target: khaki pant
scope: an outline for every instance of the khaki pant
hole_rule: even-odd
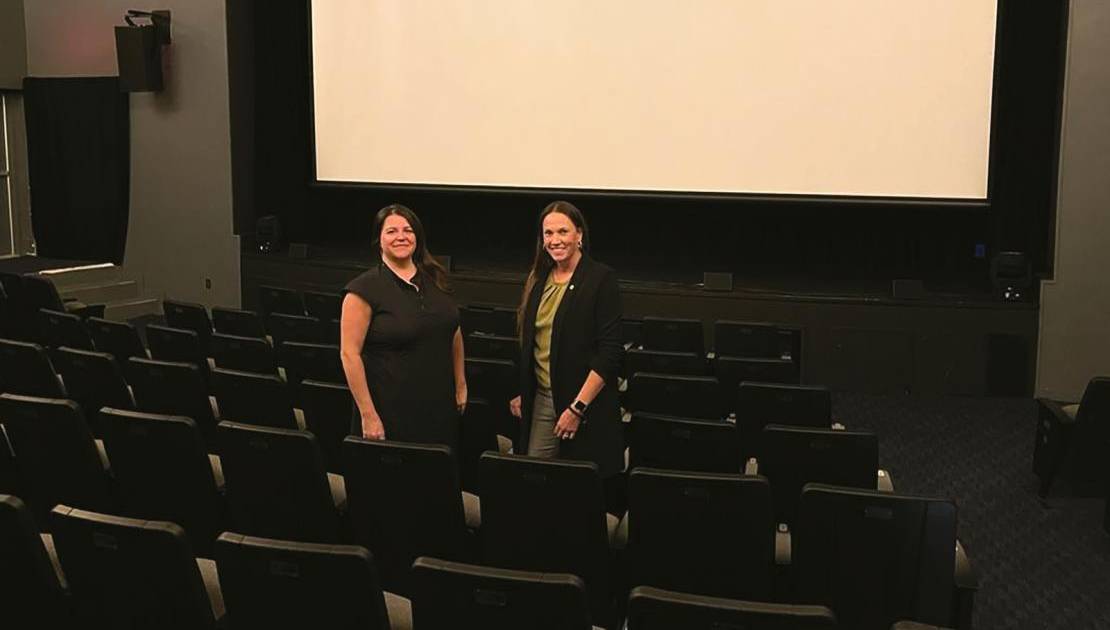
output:
[[[557,421],[550,390],[537,389],[535,394],[532,412],[532,419],[527,454],[530,456],[546,458],[554,458],[559,455],[560,439],[554,435],[554,429]]]

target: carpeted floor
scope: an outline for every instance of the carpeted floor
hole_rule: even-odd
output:
[[[849,427],[876,430],[880,440],[880,465],[891,472],[897,492],[952,497],[959,506],[959,534],[981,579],[975,606],[976,629],[1057,629],[1110,628],[1110,537],[1102,530],[1103,500],[1070,498],[1061,483],[1047,501],[1040,500],[1031,466],[1037,408],[1031,399],[1002,399],[841,394],[834,397],[834,417]]]

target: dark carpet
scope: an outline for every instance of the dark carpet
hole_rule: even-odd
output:
[[[834,418],[850,427],[877,431],[880,442],[880,465],[890,471],[898,492],[953,498],[959,508],[959,535],[981,580],[975,604],[975,628],[1051,629],[1110,628],[1110,537],[1102,530],[1103,500],[1070,498],[1061,482],[1046,501],[1037,496],[1037,481],[1031,470],[1037,406],[1031,399],[974,398],[839,394],[834,397]]]

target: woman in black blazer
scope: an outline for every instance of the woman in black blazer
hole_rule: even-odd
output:
[[[569,202],[555,201],[541,211],[534,260],[525,285],[519,315],[521,338],[521,395],[510,402],[511,412],[522,420],[515,452],[538,456],[594,461],[604,479],[621,472],[624,466],[622,431],[617,381],[623,351],[620,330],[622,314],[621,298],[614,270],[588,257],[589,239],[587,225],[580,211]]]

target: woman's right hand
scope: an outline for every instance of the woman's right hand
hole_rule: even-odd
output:
[[[372,416],[362,416],[361,420],[363,437],[372,440],[385,440],[385,435],[384,426],[380,418],[376,414]]]
[[[522,410],[521,412],[522,399],[519,395],[509,401],[510,412],[514,417],[518,418],[522,418]]]

